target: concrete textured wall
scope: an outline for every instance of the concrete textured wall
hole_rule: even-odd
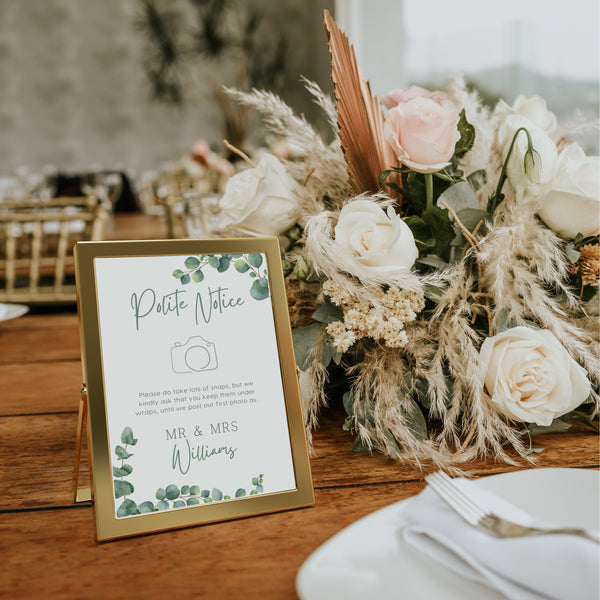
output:
[[[145,38],[134,28],[138,3],[132,0],[0,0],[0,176],[22,165],[37,170],[48,164],[71,173],[91,167],[145,169],[176,158],[189,150],[195,140],[202,136],[212,142],[220,140],[218,113],[208,101],[180,109],[152,102],[142,64]],[[274,31],[287,31],[290,41],[289,83],[282,95],[297,111],[311,115],[314,109],[298,81],[300,73],[317,81],[327,90],[330,83],[326,39],[322,25],[323,7],[332,9],[333,1],[307,0],[287,0],[274,3],[267,0],[252,0],[262,7]],[[184,0],[172,0],[175,6]]]

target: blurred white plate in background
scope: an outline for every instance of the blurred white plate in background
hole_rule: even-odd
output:
[[[12,304],[0,303],[0,321],[3,321],[19,317],[25,314],[29,311],[29,307],[25,305],[17,304]]]

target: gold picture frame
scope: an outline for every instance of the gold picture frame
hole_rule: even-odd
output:
[[[308,506],[315,503],[279,246],[277,238],[238,238],[234,239],[77,242],[75,257],[84,382],[86,388],[90,465],[97,537],[98,541]]]

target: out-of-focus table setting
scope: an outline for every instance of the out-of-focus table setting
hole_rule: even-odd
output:
[[[351,453],[352,437],[339,426],[345,412],[338,401],[322,413],[319,429],[314,432],[311,465],[316,501],[312,507],[101,543],[95,541],[93,505],[73,502],[72,490],[79,398],[82,376],[77,313],[71,309],[33,310],[21,315],[5,313],[0,325],[0,378],[2,389],[0,409],[1,473],[0,543],[3,556],[0,581],[0,595],[13,598],[116,598],[177,596],[217,598],[233,597],[313,600],[319,598],[383,597],[374,593],[387,587],[392,576],[396,598],[424,598],[442,588],[448,597],[502,597],[482,585],[469,582],[411,549],[398,537],[405,503],[425,489],[424,476],[435,468],[424,463],[421,469],[372,453]],[[592,525],[599,496],[588,495],[599,465],[598,435],[587,427],[575,425],[566,433],[537,436],[535,444],[545,448],[536,457],[535,468],[515,454],[516,466],[490,460],[476,460],[463,468],[483,485],[519,504],[537,517]],[[164,237],[164,220],[139,214],[115,215],[112,239]],[[85,447],[79,485],[89,484]]]

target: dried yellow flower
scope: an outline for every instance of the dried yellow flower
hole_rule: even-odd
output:
[[[347,290],[337,282],[329,280],[324,283],[323,290],[331,299],[333,303],[341,307],[343,311],[343,320],[328,324],[327,331],[333,338],[333,343],[338,350],[344,352],[357,340],[367,336],[382,342],[389,347],[395,348],[404,346],[409,341],[404,328],[407,323],[415,320],[417,315],[425,306],[424,293],[420,290],[403,290],[392,287],[386,290],[379,288],[372,290],[371,300],[359,300],[351,297]]]
[[[594,285],[599,283],[600,279],[600,245],[592,243],[579,247],[580,256],[577,262],[573,265],[572,272],[581,274],[583,285]]]

